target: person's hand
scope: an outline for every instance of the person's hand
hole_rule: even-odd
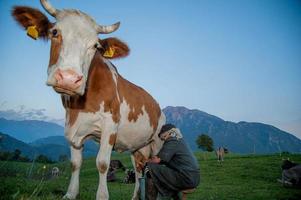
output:
[[[149,161],[149,162],[154,163],[160,163],[161,159],[157,156],[152,157]]]

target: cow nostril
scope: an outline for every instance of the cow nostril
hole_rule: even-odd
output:
[[[78,75],[77,80],[76,79],[75,84],[79,83],[81,81],[83,77],[83,75]]]
[[[58,81],[62,81],[64,79],[63,75],[60,70],[57,70],[56,74],[55,72],[55,79]]]
[[[84,75],[79,75],[78,73],[73,70],[69,69],[65,70],[62,70],[58,69],[55,73],[56,86],[62,88],[66,88],[71,90],[75,90],[77,88],[82,84],[83,76]]]

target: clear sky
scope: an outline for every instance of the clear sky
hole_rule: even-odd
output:
[[[49,0],[56,8],[75,8],[87,13],[100,23],[106,25],[121,21],[121,26],[119,30],[109,35],[100,35],[101,38],[115,36],[126,42],[131,47],[131,54],[126,58],[114,62],[122,76],[150,92],[160,104],[162,108],[169,105],[174,106],[184,106],[191,109],[198,109],[217,116],[225,120],[234,122],[243,121],[267,123],[289,132],[301,138],[301,1],[293,0],[230,0],[226,1],[205,0],[154,0],[150,1],[134,0],[111,0],[107,1],[101,0]],[[1,47],[0,60],[1,67],[0,78],[0,109],[14,108],[21,105],[31,108],[41,109],[45,108],[48,115],[57,118],[64,118],[64,110],[61,104],[59,95],[45,85],[47,74],[47,68],[49,57],[49,42],[35,41],[26,36],[26,32],[16,25],[10,14],[13,5],[26,5],[42,9],[38,0],[2,0],[0,4]],[[48,15],[49,19],[55,20]]]

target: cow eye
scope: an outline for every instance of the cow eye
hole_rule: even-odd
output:
[[[100,50],[102,47],[98,42],[94,44],[94,48]]]
[[[58,32],[57,29],[53,29],[52,32],[52,36],[56,37]]]
[[[99,50],[103,49],[102,45],[101,44],[97,42],[97,43],[94,44],[94,48],[97,50]]]

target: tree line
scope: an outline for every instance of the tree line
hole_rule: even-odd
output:
[[[16,150],[12,152],[4,151],[5,152],[0,152],[0,160],[3,161],[11,161],[28,162],[32,162],[33,160],[26,156],[22,155],[22,154],[21,150],[17,149],[14,149]],[[52,160],[45,155],[41,154],[39,154],[34,160],[39,163],[54,163],[56,162]],[[67,155],[61,155],[60,154],[58,162],[63,162],[69,159]]]
[[[196,140],[196,143],[199,149],[203,149],[201,150],[206,151],[210,152],[214,151],[214,144],[213,139],[209,136],[205,134],[202,134],[198,136]]]
[[[5,152],[0,152],[0,160],[3,161],[13,161],[28,162],[32,162],[32,159],[31,159],[26,156],[22,155],[22,154],[21,150],[17,149],[16,148],[14,152],[3,151]],[[201,150],[211,152],[214,150],[214,143],[212,138],[206,134],[202,134],[198,136],[196,140],[196,143],[199,149],[203,149]],[[36,162],[43,163],[53,163],[56,162],[52,160],[46,156],[42,154],[39,154],[35,159]],[[68,156],[66,155],[61,155],[60,154],[58,162],[63,162],[68,160]]]

